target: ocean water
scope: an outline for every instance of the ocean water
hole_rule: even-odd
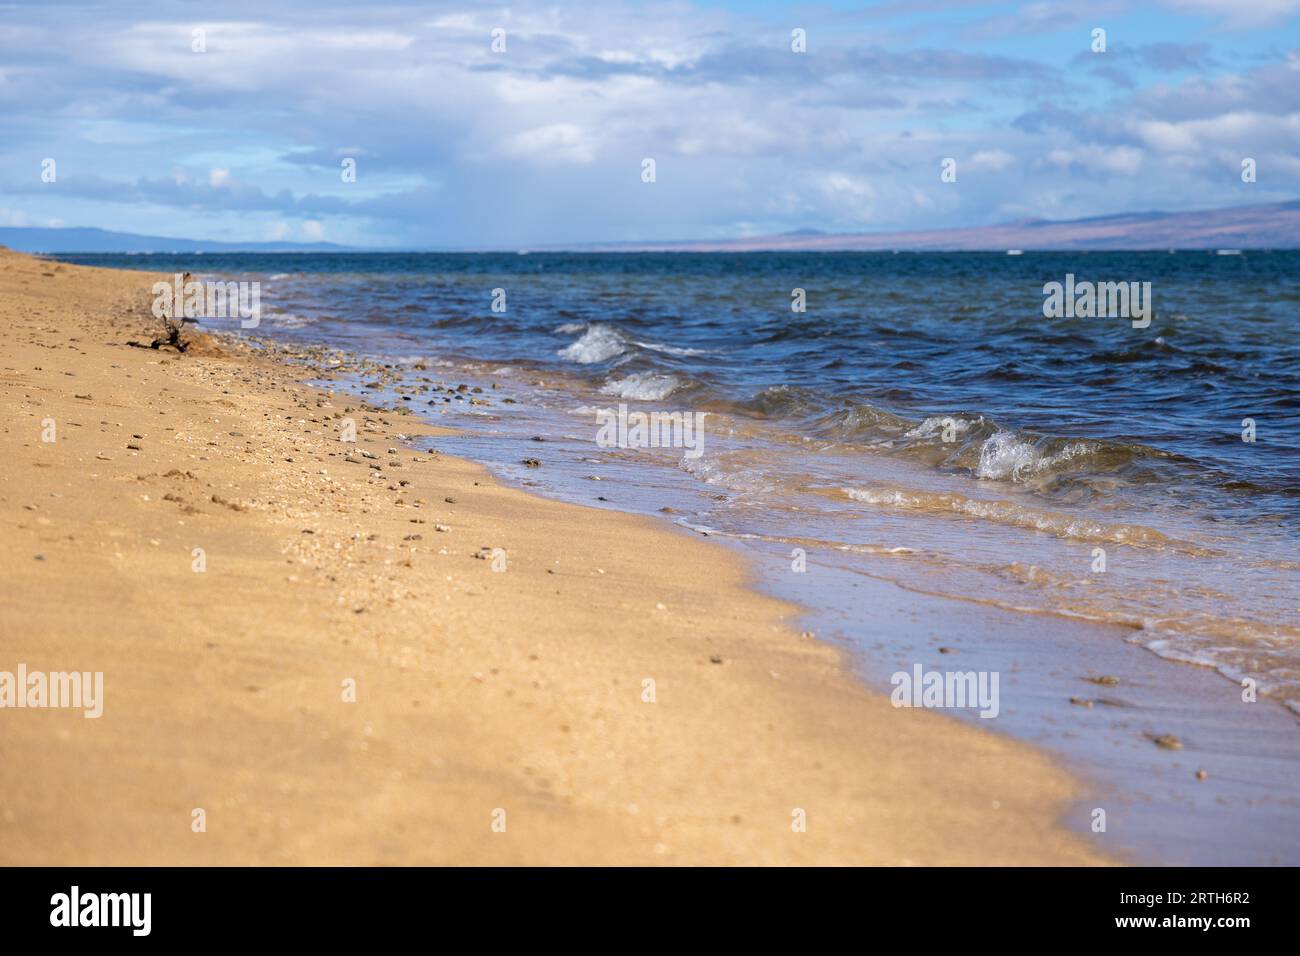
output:
[[[380,379],[417,413],[455,417],[472,435],[463,447],[538,487],[610,506],[665,512],[693,528],[767,543],[789,554],[792,574],[800,560],[893,582],[911,590],[1030,614],[1114,624],[1158,655],[1258,681],[1260,692],[1300,710],[1300,252],[1248,252],[1232,255],[1182,251],[1157,253],[441,254],[63,256],[71,262],[260,281],[264,314],[256,335],[287,344],[330,346],[376,359],[356,377]],[[705,413],[701,451],[599,447],[597,411],[623,403],[631,410]],[[1150,326],[1136,329],[1127,317],[1046,318],[1043,286],[1071,274],[1079,281],[1151,283]],[[481,405],[438,391],[444,382],[477,382]],[[514,467],[533,451],[545,459],[544,478]],[[640,485],[616,501],[599,489]],[[794,289],[804,289],[806,311],[791,311]],[[550,444],[521,444],[539,431]]]

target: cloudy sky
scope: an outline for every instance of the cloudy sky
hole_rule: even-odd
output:
[[[0,3],[0,225],[91,226],[169,236],[251,241],[275,239],[389,246],[513,248],[559,242],[713,238],[791,230],[868,231],[982,225],[1023,217],[1067,218],[1155,209],[1195,209],[1300,197],[1300,0],[1045,0],[1029,3],[906,0],[872,3],[685,2],[341,3],[331,1],[39,3]],[[1242,158],[1257,160],[1258,182],[1241,182]],[[957,183],[941,183],[941,162],[957,160]],[[806,31],[806,54],[791,51],[794,29]],[[1094,28],[1105,29],[1106,53],[1092,52]],[[655,159],[656,182],[641,181],[644,158]],[[356,162],[356,182],[343,182],[342,162]],[[55,182],[41,179],[45,159],[55,159]],[[505,52],[493,51],[493,30],[505,30]]]

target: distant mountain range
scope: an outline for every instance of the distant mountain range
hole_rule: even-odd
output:
[[[1156,211],[1066,220],[1026,219],[985,227],[879,233],[831,234],[808,228],[775,235],[718,240],[642,243],[586,244],[576,248],[593,251],[859,251],[920,250],[953,251],[1056,250],[1252,249],[1300,249],[1300,200],[1280,203],[1191,212],[1169,213]]]
[[[1296,201],[1193,212],[1168,213],[1155,211],[1069,220],[1023,219],[995,226],[878,233],[829,234],[815,229],[800,229],[782,234],[732,239],[544,245],[529,247],[535,251],[558,250],[623,252],[659,251],[682,252],[935,250],[940,251],[1215,249],[1300,249],[1300,202]],[[138,235],[92,228],[36,228],[0,227],[0,244],[24,252],[70,253],[317,252],[377,252],[398,250],[347,246],[330,243],[231,242]]]
[[[272,242],[232,242],[186,239],[142,235],[91,228],[0,227],[0,244],[17,251],[37,253],[176,253],[211,252],[298,252],[359,251],[355,248],[326,242],[312,243]]]

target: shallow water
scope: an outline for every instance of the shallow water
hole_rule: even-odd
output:
[[[1300,252],[1031,254],[459,254],[120,256],[66,257],[72,261],[259,280],[268,309],[258,333],[283,341],[331,343],[410,368],[421,359],[443,373],[508,378],[529,403],[563,418],[577,483],[585,466],[636,464],[642,482],[691,496],[691,523],[779,547],[908,588],[996,608],[1112,624],[1155,653],[1257,681],[1261,692],[1300,712],[1300,322]],[[622,403],[631,410],[706,412],[702,453],[596,447],[597,410]],[[1154,308],[1148,328],[1135,328],[1131,318],[1045,318],[1043,286],[1071,274],[1082,280],[1150,282]],[[793,289],[804,289],[806,312],[791,311]],[[499,407],[471,418],[491,431]],[[1254,420],[1255,442],[1242,440],[1246,418]],[[491,309],[497,289],[504,292],[504,312]]]

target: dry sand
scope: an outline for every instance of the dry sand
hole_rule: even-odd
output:
[[[1034,749],[923,710],[899,709],[856,684],[838,652],[794,630],[795,608],[747,590],[745,567],[731,552],[644,519],[542,500],[496,484],[476,464],[409,450],[397,436],[431,433],[414,421],[300,385],[306,372],[229,345],[224,356],[127,347],[155,335],[148,274],[72,267],[0,251],[0,397],[4,411],[0,440],[0,670],[103,671],[103,717],[56,709],[0,709],[0,864],[1081,864],[1104,860],[1055,822],[1072,794],[1069,777]],[[358,422],[358,444],[339,442],[340,415]],[[506,570],[474,555],[482,548],[505,549]],[[204,810],[205,832],[191,827],[195,808]],[[203,548],[206,571],[194,571],[194,549]],[[791,827],[798,809],[806,814],[806,833]],[[505,810],[505,832],[493,830],[495,811]],[[41,440],[51,418],[56,441]]]

